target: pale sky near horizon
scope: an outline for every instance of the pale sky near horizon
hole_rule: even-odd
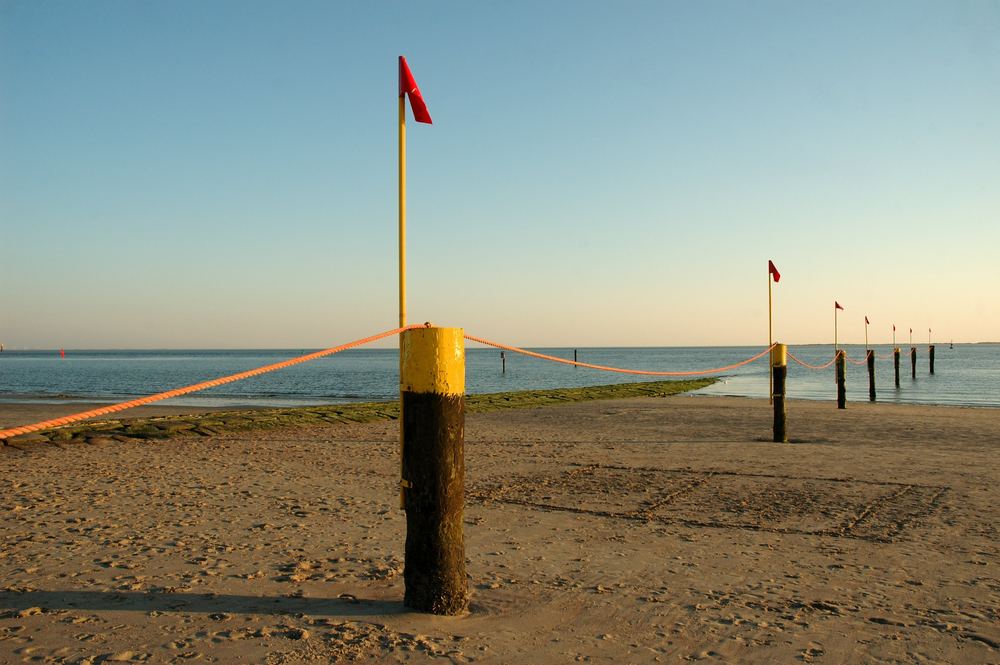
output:
[[[930,326],[937,341],[1000,341],[1000,2],[439,2],[75,2],[0,0],[0,340],[9,348],[311,348],[328,346],[396,327],[396,57],[406,55],[435,124],[408,123],[409,312],[411,322],[432,321],[512,344],[566,346],[766,344],[767,338],[767,261],[772,258],[783,276],[775,288],[775,338],[792,343],[832,342],[834,300],[841,302],[840,341],[862,342],[867,314],[873,342],[889,342],[893,323],[923,344]]]

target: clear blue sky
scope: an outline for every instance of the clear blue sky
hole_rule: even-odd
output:
[[[506,342],[534,345],[760,344],[767,341],[766,266],[770,257],[783,274],[775,289],[776,337],[795,344],[831,340],[834,299],[842,302],[841,339],[863,341],[863,315],[873,320],[872,341],[887,341],[893,324],[955,341],[1000,340],[1000,2],[422,2],[69,2],[0,0],[0,340],[10,347],[320,347],[396,327],[396,57],[406,54],[436,124],[409,124],[409,314]]]

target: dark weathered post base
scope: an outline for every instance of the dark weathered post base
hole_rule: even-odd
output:
[[[935,371],[935,346],[930,344],[928,351],[929,373],[930,375],[934,375]]]
[[[846,354],[842,351],[837,351],[835,367],[836,367],[837,401],[838,409],[846,409]]]
[[[875,371],[875,354],[874,350],[869,350],[867,354],[867,364],[869,383],[869,398],[871,402],[876,402]]]
[[[912,379],[916,379],[917,348],[912,346],[910,350],[911,368],[911,375]]]
[[[772,390],[773,412],[773,442],[787,442],[786,419],[786,406],[785,402],[786,392],[787,364],[787,347],[783,344],[776,344],[771,356],[772,362]]]
[[[900,388],[900,349],[896,347],[893,352],[894,368],[895,382],[895,386],[897,389]]]

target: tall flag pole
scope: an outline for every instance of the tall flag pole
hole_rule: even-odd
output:
[[[834,313],[835,315],[835,356],[839,349],[838,338],[838,328],[837,311],[845,309],[838,303],[840,302],[835,301]]]
[[[400,55],[399,59],[400,75],[400,93],[398,97],[398,251],[399,327],[404,327],[406,323],[406,245],[405,241],[406,221],[406,117],[405,95],[402,90],[402,70],[405,65],[405,59]]]
[[[409,98],[415,121],[432,125],[432,120],[419,89],[404,57],[399,55],[398,125],[398,141],[399,163],[398,169],[399,191],[399,326],[403,328],[406,324],[405,260],[406,200],[406,98]]]
[[[780,274],[772,260],[768,260],[768,319],[769,329],[768,346],[773,346],[772,302],[772,280],[774,284],[780,281]],[[769,401],[773,402],[773,375],[769,374],[770,380]]]
[[[910,327],[909,330],[909,337],[910,345],[912,348],[913,344],[912,337],[913,331],[912,327]]]
[[[398,226],[399,260],[399,327],[407,326],[406,305],[406,245],[405,241],[406,219],[406,98],[409,98],[415,121],[432,125],[431,117],[418,87],[404,57],[399,55],[398,62]],[[402,392],[400,398],[400,509],[405,508],[405,489],[411,484],[402,476],[403,468],[403,441]],[[400,337],[400,369],[402,369],[402,337]]]
[[[869,320],[867,316],[865,316],[865,341],[866,351],[870,350],[869,349],[868,332],[868,328],[870,324]]]
[[[893,337],[893,347],[895,350],[896,346],[896,328],[895,324],[892,325]]]

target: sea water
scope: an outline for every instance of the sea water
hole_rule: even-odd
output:
[[[134,398],[246,370],[305,354],[313,350],[67,350],[64,358],[56,351],[7,351],[0,353],[0,402],[40,403],[113,402]],[[163,402],[180,406],[294,406],[395,399],[398,389],[398,352],[394,349],[354,349],[268,374]],[[929,375],[927,345],[918,346],[917,379],[911,378],[909,347],[901,348],[901,387],[894,388],[891,347],[877,345],[876,384],[879,401],[888,402],[1000,407],[1000,344],[936,345],[935,375]],[[505,352],[505,372],[498,349],[471,347],[467,349],[467,392],[471,394],[661,380],[672,377],[637,376],[576,367]],[[759,353],[764,347],[714,347],[606,348],[576,348],[579,361],[630,369],[661,371],[703,371],[737,363]],[[759,361],[714,375],[720,381],[696,394],[766,397],[768,392],[767,355]],[[788,397],[832,401],[837,397],[833,368],[809,370],[789,360]],[[853,401],[868,400],[867,367],[847,363],[847,398]],[[834,354],[831,345],[789,346],[792,353],[805,362],[816,365],[828,362]],[[574,348],[535,348],[531,350],[572,360]],[[861,346],[844,346],[850,358],[861,362],[866,351]]]

